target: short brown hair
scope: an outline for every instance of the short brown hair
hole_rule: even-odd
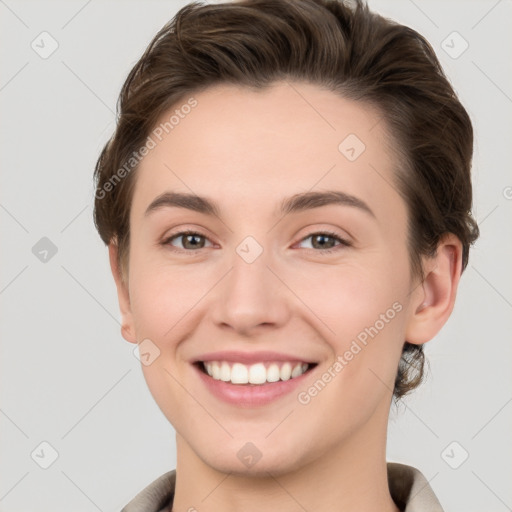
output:
[[[127,171],[126,164],[144,143],[160,117],[173,106],[191,95],[214,85],[223,83],[262,89],[279,80],[299,80],[325,87],[346,98],[375,106],[382,115],[393,138],[397,157],[396,186],[407,204],[409,217],[409,248],[412,273],[422,276],[421,255],[434,255],[442,234],[453,233],[463,242],[462,268],[466,268],[470,246],[478,236],[478,227],[471,215],[472,193],[470,172],[473,148],[473,131],[470,119],[446,77],[431,45],[414,30],[371,12],[363,0],[357,0],[349,6],[341,0],[239,0],[231,3],[209,5],[193,2],[185,6],[158,32],[128,76],[122,88],[118,103],[118,120],[115,132],[100,154],[95,170],[96,194],[94,216],[96,226],[104,243],[114,242],[118,244],[120,269],[126,268],[130,234],[129,217],[137,166],[137,160]],[[416,387],[423,379],[424,357],[422,346],[405,342],[393,392],[397,399]]]

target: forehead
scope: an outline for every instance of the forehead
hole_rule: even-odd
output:
[[[242,205],[273,209],[278,198],[287,197],[294,193],[320,189],[335,189],[360,196],[378,206],[388,200],[401,201],[393,185],[394,159],[386,125],[380,113],[370,106],[347,99],[313,84],[282,81],[262,90],[222,84],[186,97],[161,116],[151,135],[154,145],[139,166],[132,208],[136,211],[143,209],[160,193],[171,190],[213,197],[225,204],[236,202]]]

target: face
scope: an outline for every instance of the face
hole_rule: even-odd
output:
[[[156,402],[176,430],[182,446],[212,468],[236,473],[292,470],[353,445],[360,436],[384,436],[397,366],[413,313],[421,301],[411,277],[407,243],[407,207],[394,186],[395,163],[383,122],[376,111],[310,84],[280,82],[262,92],[226,85],[216,86],[193,96],[198,104],[145,156],[138,170],[131,211],[128,285],[120,291],[125,338],[148,349],[143,373]],[[194,202],[172,194],[191,194],[204,199]],[[262,457],[254,467],[244,461],[251,456]]]

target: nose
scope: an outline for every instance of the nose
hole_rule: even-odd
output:
[[[290,316],[290,293],[272,262],[265,251],[254,261],[249,263],[237,254],[233,257],[231,269],[218,285],[210,313],[215,324],[223,329],[230,329],[240,334],[249,336],[262,329],[276,328],[285,324]]]

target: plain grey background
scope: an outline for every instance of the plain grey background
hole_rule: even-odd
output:
[[[1,161],[0,214],[2,241],[0,285],[1,328],[0,379],[0,511],[117,511],[158,475],[175,467],[174,433],[149,394],[132,346],[121,338],[115,286],[109,271],[107,252],[92,224],[92,171],[99,153],[114,128],[116,99],[124,79],[158,29],[173,16],[185,1],[42,1],[0,0],[0,54]],[[473,122],[476,136],[474,159],[475,214],[482,231],[462,279],[454,313],[442,332],[425,347],[431,369],[426,383],[398,408],[391,410],[387,459],[417,466],[427,478],[446,510],[501,512],[512,509],[512,345],[509,340],[512,326],[512,241],[511,236],[512,186],[510,142],[512,119],[512,2],[504,1],[369,0],[370,8],[418,30],[431,42]]]

